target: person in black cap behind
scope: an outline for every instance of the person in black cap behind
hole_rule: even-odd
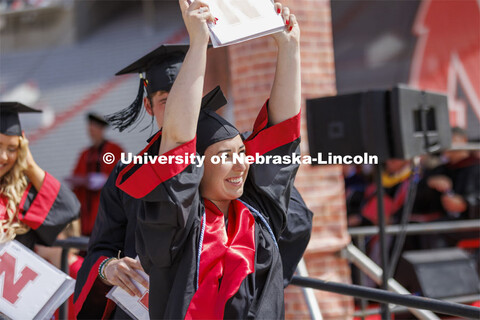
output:
[[[94,225],[100,200],[100,192],[106,181],[109,175],[115,167],[115,163],[105,163],[103,158],[106,153],[114,154],[115,159],[120,159],[123,149],[118,145],[105,139],[105,131],[108,126],[108,122],[104,120],[102,116],[94,113],[87,113],[88,127],[88,132],[92,145],[81,152],[73,172],[73,176],[68,179],[73,187],[75,193],[81,204],[81,212],[80,216],[81,228],[81,234],[85,236],[90,236]]]
[[[104,296],[115,285],[119,286],[132,295],[140,295],[140,291],[133,285],[132,278],[148,288],[148,283],[135,270],[144,270],[135,258],[137,255],[135,245],[136,216],[142,204],[139,200],[135,199],[116,187],[115,183],[120,172],[127,166],[118,161],[101,191],[99,209],[90,239],[86,257],[78,274],[74,295],[74,307],[77,318],[82,319],[97,319],[103,316],[117,318],[129,318],[125,312]],[[114,127],[121,131],[134,126],[139,123],[146,111],[158,125],[161,130],[166,98],[183,61],[188,45],[173,45],[165,44],[152,51],[120,71],[115,75],[120,75],[128,73],[140,73],[140,79],[138,92],[134,101],[126,108],[105,118]],[[159,136],[158,132],[153,136]]]
[[[140,81],[137,96],[131,105],[124,109],[107,117],[108,122],[110,123],[121,132],[141,120],[143,113],[142,103],[149,115],[156,118],[160,123],[163,121],[163,113],[166,99],[171,88],[179,71],[189,45],[163,45],[144,56],[115,74],[118,75],[137,73],[140,75]]]
[[[50,246],[68,223],[78,217],[79,207],[78,201],[72,192],[61,184],[51,175],[39,167],[34,160],[28,146],[28,142],[22,131],[18,113],[35,112],[42,112],[16,102],[0,102],[0,243],[15,239],[31,249],[37,243]]]
[[[189,5],[186,0],[179,0],[182,13],[190,38],[191,45],[181,69],[167,99],[161,141],[157,135],[142,152],[166,156],[205,155],[205,163],[173,162],[165,164],[155,163],[128,166],[118,175],[117,186],[130,195],[144,202],[138,216],[136,238],[137,251],[143,266],[150,277],[149,308],[150,318],[193,319],[244,319],[248,318],[271,319],[284,318],[282,261],[276,241],[285,225],[290,195],[298,165],[284,161],[273,164],[247,163],[234,160],[236,156],[260,154],[285,158],[299,153],[300,133],[300,72],[299,29],[295,16],[279,4],[275,4],[287,25],[285,30],[273,35],[278,47],[277,66],[270,99],[263,107],[255,123],[252,135],[243,143],[236,128],[216,113],[214,108],[207,105],[200,112],[208,37],[207,23],[215,20],[204,1],[198,0]],[[214,156],[221,156],[226,162],[215,165]]]

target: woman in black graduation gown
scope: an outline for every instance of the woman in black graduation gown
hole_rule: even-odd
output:
[[[207,157],[204,166],[188,163],[128,165],[117,178],[117,186],[130,195],[143,200],[143,209],[139,214],[137,224],[136,247],[143,266],[150,276],[150,290],[149,305],[151,318],[284,318],[282,263],[276,241],[284,226],[290,192],[298,165],[285,161],[274,164],[250,164],[231,160],[240,155],[291,156],[299,152],[300,134],[300,70],[299,29],[295,18],[287,9],[276,3],[285,21],[289,22],[285,30],[273,36],[278,46],[277,67],[270,99],[263,107],[255,123],[253,134],[243,143],[236,129],[212,110],[199,110],[204,78],[208,37],[207,21],[213,22],[214,18],[203,1],[196,1],[189,5],[187,1],[181,0],[180,4],[185,23],[190,36],[190,48],[167,100],[163,130],[158,155],[183,156],[198,153]],[[226,157],[227,162],[215,165],[212,161],[214,155]],[[157,135],[144,152],[154,147]]]
[[[136,280],[148,288],[148,283],[135,270],[142,270],[140,264],[136,259],[135,234],[137,213],[142,207],[142,200],[133,198],[115,186],[118,176],[126,166],[119,161],[101,192],[99,209],[93,233],[90,239],[87,254],[77,277],[74,298],[77,318],[87,319],[100,318],[104,316],[115,318],[129,317],[110,300],[104,297],[113,285],[118,285],[131,294],[142,296],[132,281]],[[128,73],[142,73],[141,87],[137,97],[131,105],[109,117],[115,127],[121,131],[141,120],[142,103],[147,112],[154,110],[153,115],[159,128],[163,126],[164,103],[182,63],[184,57],[188,49],[188,45],[163,45],[143,56],[117,73],[117,75]],[[309,241],[312,223],[312,213],[306,206],[299,193],[293,190],[287,216],[287,225],[278,241],[284,269],[284,286],[288,285]],[[202,98],[202,105],[219,107],[227,103],[218,87]],[[161,135],[154,139],[158,132],[147,141],[156,141],[147,150],[153,156],[158,153]],[[106,279],[102,280],[101,273]],[[144,83],[146,88],[144,93]]]
[[[15,102],[0,102],[0,243],[15,239],[31,249],[37,243],[50,246],[67,224],[78,217],[80,205],[74,194],[51,175],[40,168],[34,160],[28,147],[28,141],[22,133],[18,113],[29,112],[41,112]]]

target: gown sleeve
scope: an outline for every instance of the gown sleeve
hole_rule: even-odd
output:
[[[295,272],[296,268],[304,253],[310,239],[312,228],[313,211],[309,210],[297,189],[293,186],[287,213],[287,221],[286,226],[281,235],[278,244],[283,266],[283,271],[284,287],[286,287],[290,282]]]
[[[144,200],[142,203],[143,209],[138,211],[136,239],[137,253],[146,272],[150,274],[150,267],[162,268],[171,266],[177,255],[181,250],[183,243],[187,239],[187,235],[194,222],[200,220],[200,211],[201,201],[198,189],[203,173],[203,168],[187,161],[171,161],[163,165],[157,161],[151,161],[146,164],[138,165],[129,165],[122,171],[117,179],[117,186],[132,197]],[[163,155],[167,157],[189,157],[196,153],[196,137],[190,141],[171,150]],[[158,155],[159,145],[154,142],[159,137],[155,137],[150,143],[140,154]]]
[[[262,108],[255,122],[253,132],[245,142],[247,155],[256,157],[261,156],[266,162],[257,161],[250,165],[249,173],[244,190],[244,194],[241,198],[255,207],[260,212],[265,215],[277,240],[285,226],[287,209],[290,197],[290,193],[299,164],[300,148],[300,113],[293,117],[273,126],[269,124],[268,113],[268,100]]]
[[[125,244],[125,235],[127,231],[127,218],[121,197],[120,191],[115,185],[115,181],[117,177],[117,170],[119,163],[112,173],[101,191],[100,203],[94,228],[89,243],[87,254],[77,277],[74,295],[74,307],[77,318],[82,319],[100,319],[106,310],[107,304],[107,299],[105,296],[111,287],[103,283],[98,277],[98,268],[100,264],[104,259],[112,257],[117,257],[119,250],[124,250]]]
[[[45,245],[52,245],[61,231],[72,221],[78,217],[79,213],[80,205],[77,199],[73,193],[46,171],[42,187],[37,191],[30,183],[22,197],[19,207],[19,219],[33,230],[37,243]]]

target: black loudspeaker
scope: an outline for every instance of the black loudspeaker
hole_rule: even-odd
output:
[[[415,156],[447,149],[451,144],[451,135],[448,114],[447,97],[440,94],[416,90],[403,86],[398,86],[390,90],[378,90],[307,100],[307,123],[310,153],[315,158],[318,153],[338,155],[375,155],[382,161],[390,158],[409,159]]]
[[[392,158],[409,159],[419,155],[440,151],[451,147],[451,134],[447,101],[447,97],[441,94],[415,90],[405,87],[395,87],[390,94],[390,119],[392,141],[393,145]]]
[[[440,249],[415,251],[407,251],[403,254],[396,271],[395,279],[409,291],[414,294],[418,293],[423,296],[438,299],[452,297],[456,297],[480,293],[480,286],[475,260],[461,249],[455,248]]]
[[[307,123],[310,154],[315,157],[319,153],[325,154],[330,153],[337,155],[362,155],[366,152],[383,159],[389,157],[388,146],[388,140],[386,134],[386,111],[387,93],[380,91],[373,91],[364,93],[358,93],[307,100]]]

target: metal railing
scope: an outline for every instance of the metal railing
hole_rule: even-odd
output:
[[[441,222],[434,222],[422,223],[408,224],[405,229],[406,235],[419,234],[444,233],[457,232],[477,231],[480,230],[480,219],[475,219],[471,220],[465,220]],[[379,229],[377,226],[368,226],[366,227],[361,227],[349,228],[348,231],[351,237],[362,237],[376,235]],[[398,234],[403,228],[399,225],[390,225],[386,227],[386,234]]]
[[[436,234],[443,233],[466,232],[473,231],[480,231],[480,219],[473,219],[471,220],[466,220],[439,222],[417,223],[409,224],[403,227],[399,225],[394,225],[386,226],[385,230],[385,234],[391,235],[395,235],[403,232],[407,235]],[[378,226],[369,226],[367,227],[361,227],[349,228],[348,231],[351,237],[357,240],[359,252],[366,253],[366,237],[370,236],[377,235],[379,230]],[[358,258],[352,260],[351,252],[347,256],[352,262],[377,283],[382,283],[382,280],[377,277],[382,274],[382,270],[377,266],[372,268],[373,260],[367,268]],[[361,313],[366,314],[366,299],[360,299]],[[364,273],[359,273],[360,285],[364,285]],[[421,319],[430,319],[419,315],[414,314]],[[389,283],[394,279],[389,279],[388,282]],[[389,290],[394,290],[390,287],[389,285]],[[344,250],[348,251],[348,247]],[[396,292],[400,292],[399,290],[395,290]]]
[[[72,237],[65,239],[57,239],[52,246],[60,247],[62,248],[61,261],[61,270],[67,274],[69,274],[68,254],[70,249],[72,248],[86,251],[87,250],[89,238],[87,237]],[[68,319],[68,299],[59,307],[59,319]]]
[[[303,291],[309,312],[312,320],[323,320],[323,318],[320,310],[319,305],[314,293],[314,290],[310,288],[302,287],[302,291]],[[298,264],[297,269],[296,268],[297,274],[301,277],[308,277],[308,273],[307,269],[306,264],[303,257]]]
[[[478,295],[471,295],[459,297],[448,299],[443,299],[443,301],[446,301],[456,303],[460,303],[462,304],[475,302],[480,300],[480,294],[476,294]],[[381,308],[371,308],[369,309],[368,309],[363,312],[360,310],[355,311],[353,315],[355,317],[363,317],[371,315],[379,314],[381,310],[379,309]],[[403,306],[397,305],[399,306],[392,306],[392,308],[390,308],[391,313],[403,313],[409,310],[409,309]]]
[[[348,295],[368,300],[405,306],[420,319],[439,319],[430,311],[456,316],[480,319],[480,308],[472,307],[449,301],[444,301],[411,295],[393,279],[388,280],[389,289],[395,292],[355,285],[330,282],[306,277],[295,276],[290,284],[298,286]],[[407,235],[457,232],[480,231],[480,220],[438,222],[411,224],[406,226],[405,231]],[[344,255],[359,266],[377,283],[381,281],[382,273],[381,269],[370,260],[362,255],[363,253],[352,245],[348,245],[343,251]],[[62,248],[62,270],[68,274],[68,250],[72,248],[83,250],[87,250],[89,237],[72,237],[64,240],[57,240],[54,245]],[[349,228],[350,236],[358,239],[360,244],[365,244],[365,237],[378,234],[378,226]],[[401,226],[393,225],[385,227],[385,234],[399,234],[402,230]],[[60,308],[59,319],[66,319],[68,312],[67,301]],[[368,313],[363,305],[360,316],[375,313],[371,309]],[[315,312],[311,313],[313,318],[320,318],[319,308],[315,308]],[[311,293],[307,290],[310,302],[310,307],[313,300]],[[394,308],[398,310],[406,310],[403,308]],[[379,309],[374,311],[378,313]]]
[[[346,248],[342,250],[342,255],[352,262],[366,274],[378,284],[381,284],[383,280],[383,271],[378,265],[352,244],[348,244]],[[393,279],[388,279],[386,287],[391,291],[400,294],[411,294],[403,286]],[[409,310],[417,317],[422,320],[440,320],[435,314],[429,311],[414,309]]]
[[[389,303],[406,306],[416,309],[424,309],[444,314],[457,316],[474,319],[480,319],[480,308],[449,302],[442,301],[428,298],[409,295],[404,295],[383,290],[370,288],[356,285],[339,283],[310,278],[294,276],[290,284],[305,287],[347,295],[384,303]]]

